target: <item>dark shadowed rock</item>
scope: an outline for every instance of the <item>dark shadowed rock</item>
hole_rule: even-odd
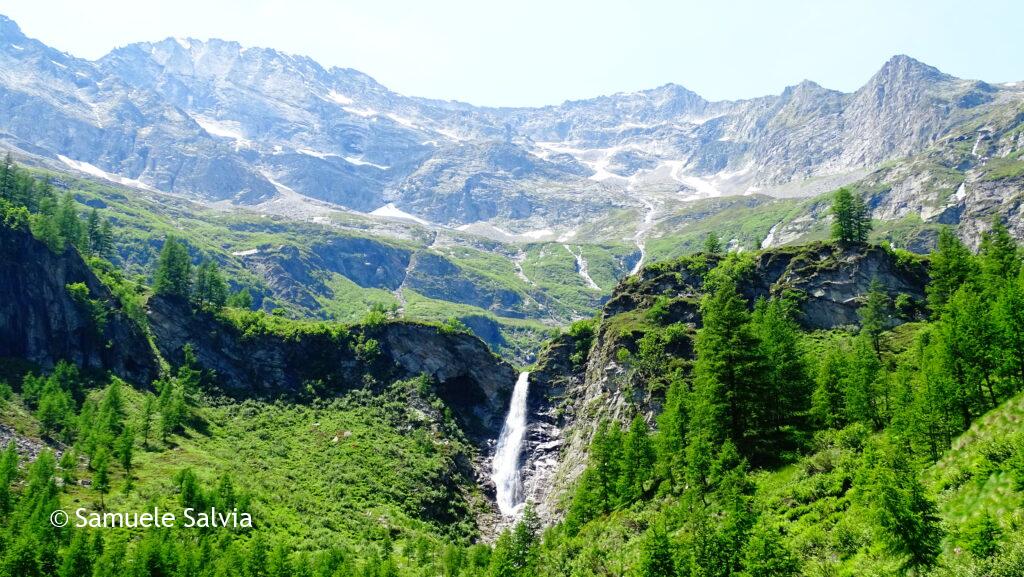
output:
[[[55,253],[25,230],[17,230],[0,225],[0,357],[20,357],[46,368],[52,368],[58,361],[67,360],[83,368],[108,370],[121,377],[140,384],[147,384],[157,375],[158,367],[154,355],[142,330],[124,314],[117,301],[93,273],[74,249],[69,248],[60,254]],[[66,286],[75,283],[84,283],[89,292],[89,298],[101,303],[107,312],[105,320],[98,323],[87,306],[73,299]]]

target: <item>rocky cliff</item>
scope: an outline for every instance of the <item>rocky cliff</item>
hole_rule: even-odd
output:
[[[93,273],[74,249],[70,248],[56,254],[24,228],[10,228],[0,223],[0,357],[22,358],[48,369],[64,359],[86,368],[110,371],[127,380],[147,385],[156,375],[158,370],[156,358],[142,329],[126,315],[110,291]],[[88,294],[72,293],[67,285],[81,283],[88,289]]]
[[[350,326],[297,323],[284,330],[269,329],[259,314],[235,323],[210,313],[193,311],[191,305],[178,299],[156,296],[149,301],[148,316],[155,343],[163,356],[174,365],[184,362],[184,347],[192,345],[199,365],[212,374],[212,385],[227,396],[272,398],[332,395],[359,388],[380,386],[394,380],[423,375],[431,376],[439,396],[453,409],[465,431],[479,442],[498,437],[516,375],[515,369],[489,351],[484,343],[470,334],[446,332],[435,326],[397,321],[371,326]]]
[[[160,356],[174,366],[182,363],[184,346],[193,345],[199,364],[213,375],[210,384],[223,393],[237,397],[298,397],[304,395],[329,395],[420,375],[430,376],[440,397],[452,408],[468,434],[481,443],[498,436],[517,374],[509,364],[494,355],[481,340],[469,334],[445,331],[435,326],[398,321],[372,326],[300,323],[278,332],[267,327],[260,312],[234,323],[225,317],[195,310],[189,303],[176,298],[153,296],[148,303],[147,327],[157,350],[153,350],[146,332],[122,310],[120,304],[73,248],[56,254],[24,228],[0,227],[0,358],[21,358],[47,368],[64,359],[86,368],[109,371],[138,386],[146,386],[158,376]],[[87,289],[87,294],[67,288],[79,282]],[[371,279],[380,275],[380,268],[369,272]]]
[[[592,340],[564,334],[547,345],[531,375],[531,414],[524,474],[528,497],[536,503],[539,514],[548,521],[559,518],[564,510],[566,491],[585,467],[587,448],[597,426],[603,419],[625,422],[639,411],[651,422],[660,409],[664,391],[650,391],[633,385],[629,366],[621,363],[620,348],[636,354],[638,342],[650,327],[643,314],[659,301],[667,312],[664,323],[684,322],[691,336],[677,345],[680,357],[692,356],[692,335],[701,325],[699,306],[705,273],[716,265],[720,257],[699,256],[646,266],[639,274],[620,283],[604,309]],[[798,301],[800,322],[808,329],[829,329],[858,324],[858,311],[874,280],[893,301],[902,295],[907,308],[891,318],[894,325],[923,315],[928,274],[926,261],[877,246],[843,247],[825,242],[764,251],[753,257],[739,290],[752,303],[758,298],[784,295]],[[583,359],[573,353],[584,350]]]

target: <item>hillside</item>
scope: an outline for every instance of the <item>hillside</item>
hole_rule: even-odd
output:
[[[1005,227],[996,225],[975,257],[948,232],[928,260],[890,247],[822,242],[742,254],[705,253],[652,264],[618,285],[598,318],[579,322],[547,344],[530,373],[522,464],[520,521],[497,513],[490,464],[516,373],[463,328],[390,319],[382,309],[359,324],[298,321],[236,307],[215,307],[167,294],[151,291],[116,274],[98,257],[85,261],[73,245],[56,252],[28,230],[45,235],[45,216],[7,206],[0,267],[9,306],[0,315],[4,387],[0,434],[13,445],[3,457],[8,521],[2,537],[4,574],[28,575],[77,562],[110,572],[178,569],[216,538],[228,556],[210,563],[208,571],[309,571],[333,574],[498,575],[511,566],[520,574],[692,574],[692,567],[713,567],[718,575],[1016,574],[1022,445],[1014,425],[1021,417],[1009,299],[1019,298],[1021,258]],[[38,514],[63,506],[106,510],[230,505],[263,520],[254,528],[227,533],[127,532],[91,544],[82,531],[54,532]]]

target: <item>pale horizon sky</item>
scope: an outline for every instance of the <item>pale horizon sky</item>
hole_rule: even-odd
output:
[[[406,95],[457,100],[487,106],[537,106],[677,83],[711,100],[748,98],[777,93],[805,79],[846,92],[857,89],[894,54],[906,54],[956,76],[997,83],[1024,80],[1024,1],[1000,0],[967,4],[950,0],[870,0],[859,2],[777,0],[770,2],[751,0],[695,1],[523,0],[507,2],[472,0],[401,1],[275,0],[93,0],[5,0],[0,12],[14,19],[26,34],[81,58],[96,59],[117,46],[169,37],[220,38],[312,57],[323,65],[353,68],[370,75],[389,88]]]

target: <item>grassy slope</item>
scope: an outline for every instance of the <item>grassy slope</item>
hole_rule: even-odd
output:
[[[213,490],[221,474],[231,474],[237,494],[250,494],[254,527],[277,541],[283,540],[300,550],[315,551],[341,546],[358,550],[387,536],[399,543],[426,539],[436,546],[449,542],[465,542],[476,534],[473,517],[486,506],[482,495],[465,468],[474,451],[443,417],[441,402],[423,397],[415,381],[397,383],[380,396],[359,390],[338,399],[306,405],[252,402],[200,406],[184,435],[172,435],[166,444],[159,439],[158,418],[154,418],[149,448],[144,450],[141,438],[136,441],[132,491],[124,493],[126,477],[119,465],[111,466],[111,493],[104,498],[108,511],[146,511],[154,506],[180,513],[173,477],[187,466],[194,471],[205,489]],[[0,422],[31,438],[38,438],[38,424],[15,396],[0,412]],[[61,498],[64,508],[98,510],[100,496],[88,486],[68,485]],[[138,431],[144,393],[124,386],[127,420]],[[76,473],[79,478],[90,479],[91,473],[82,463]],[[102,391],[91,393],[98,400]]]

